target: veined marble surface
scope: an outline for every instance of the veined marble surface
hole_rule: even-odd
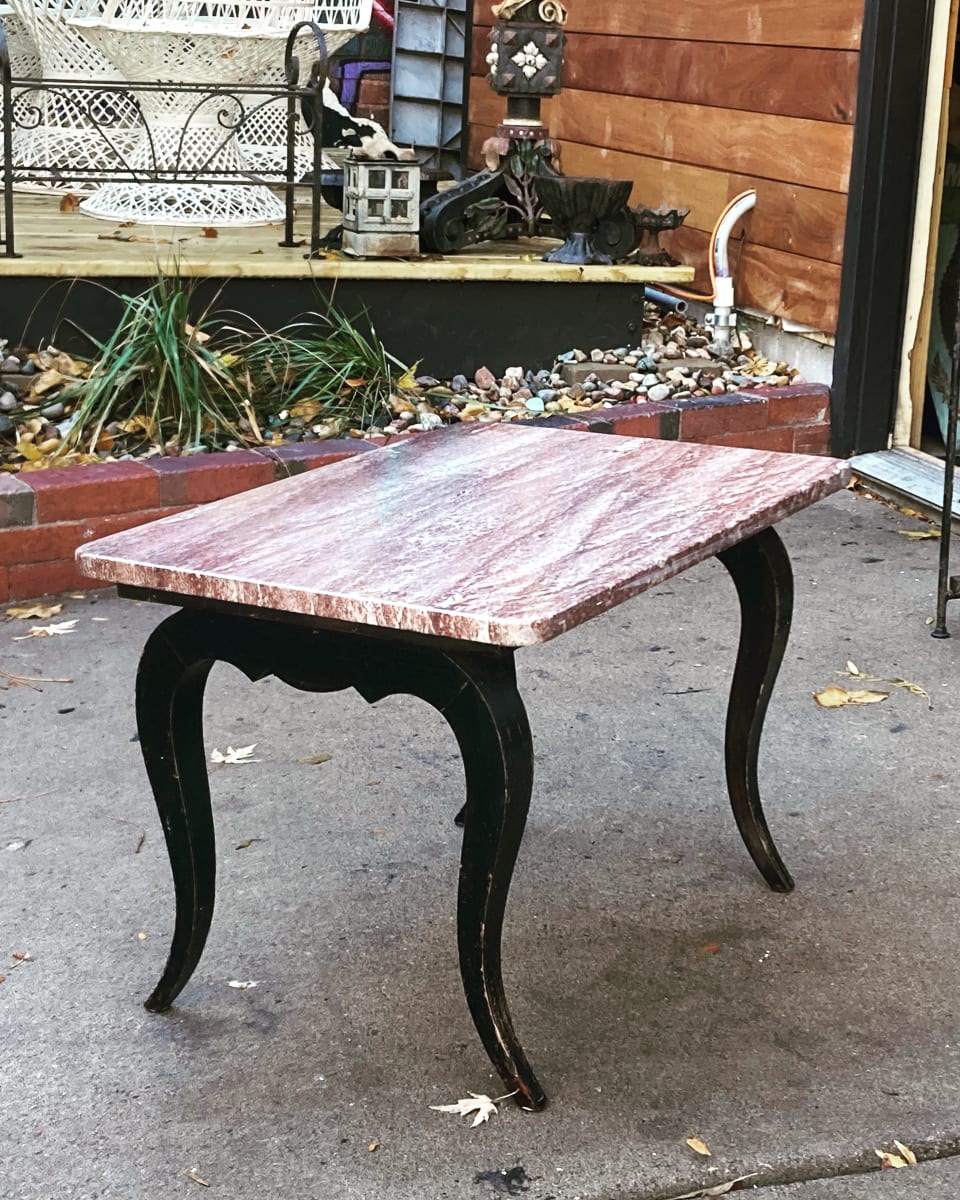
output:
[[[506,425],[465,425],[416,438],[89,543],[78,551],[79,567],[91,577],[147,588],[332,619],[498,645],[519,646],[546,641],[845,486],[851,472],[845,463],[828,458]]]

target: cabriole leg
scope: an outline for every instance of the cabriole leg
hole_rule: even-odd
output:
[[[486,1051],[509,1091],[514,1093],[521,1108],[541,1109],[547,1100],[514,1032],[504,992],[501,968],[501,937],[507,895],[524,830],[533,781],[533,749],[528,721],[517,687],[512,653],[492,662],[484,662],[478,674],[465,656],[450,656],[469,679],[469,686],[461,689],[443,711],[459,742],[464,762],[467,798],[463,812],[464,824],[458,905],[458,936],[461,973],[470,1011]]]
[[[150,637],[142,656],[137,679],[136,708],[141,750],[164,831],[174,882],[176,901],[175,931],[163,976],[144,1006],[158,1012],[169,1008],[190,977],[202,953],[213,914],[216,865],[215,842],[202,732],[202,704],[205,684],[213,659],[195,657],[189,636],[191,615],[181,612],[163,622]]]
[[[777,678],[789,634],[793,603],[793,579],[787,551],[772,527],[717,555],[734,580],[741,606],[741,632],[727,715],[725,749],[727,783],[733,812],[746,847],[767,883],[774,891],[787,892],[793,889],[793,881],[779,854],[768,829],[759,796],[757,772],[759,746],[767,707]]]

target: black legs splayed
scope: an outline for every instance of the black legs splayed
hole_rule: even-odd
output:
[[[485,1049],[509,1091],[524,1108],[541,1109],[546,1099],[513,1030],[501,977],[501,937],[505,907],[529,806],[533,773],[532,736],[516,685],[513,650],[410,639],[397,635],[309,628],[263,618],[187,609],[165,620],[150,638],[142,657],[137,686],[137,715],[142,750],[166,838],[176,893],[176,923],[168,964],[146,1007],[159,1012],[169,1007],[189,979],[200,958],[210,926],[214,903],[215,843],[202,732],[202,695],[211,666],[218,661],[231,662],[253,680],[272,675],[301,690],[327,693],[354,687],[370,704],[394,693],[411,693],[435,707],[450,724],[463,756],[466,783],[457,922],[461,974],[469,1009]],[[779,538],[771,528],[718,555],[734,580],[741,603],[742,629],[727,718],[725,751],[728,788],[737,825],[755,863],[772,889],[787,892],[794,886],[768,831],[757,791],[757,759],[764,717],[786,645],[792,606],[792,578],[788,558]]]
[[[214,836],[202,734],[202,698],[208,672],[215,661],[231,662],[252,680],[272,675],[301,690],[323,692],[355,688],[370,704],[394,693],[414,694],[437,708],[451,726],[463,755],[467,794],[459,886],[458,933],[461,973],[469,1008],[485,1049],[509,1090],[524,1108],[541,1109],[546,1099],[514,1032],[502,985],[500,946],[505,905],[529,806],[533,767],[531,733],[517,689],[512,651],[430,646],[394,638],[300,628],[273,621],[184,610],[161,623],[145,647],[138,676],[137,709],[141,746],[166,838],[174,880],[177,907],[175,931],[167,966],[146,1007],[157,1012],[168,1008],[189,979],[201,956],[213,912],[215,871]]]
[[[725,749],[727,782],[733,812],[742,837],[756,866],[773,891],[790,892],[794,885],[769,832],[759,797],[757,768],[760,739],[767,707],[781,664],[789,634],[793,603],[793,577],[787,553],[777,533],[770,528],[717,555],[735,582],[741,606],[741,633],[727,716]]]

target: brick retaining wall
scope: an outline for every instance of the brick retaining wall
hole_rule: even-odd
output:
[[[81,544],[99,537],[386,445],[387,438],[346,439],[178,458],[163,457],[0,475],[0,601],[26,599],[67,590],[105,586],[77,573],[73,554]],[[783,389],[762,389],[719,397],[618,406],[545,421],[566,428],[789,452],[824,454],[829,451],[829,392],[825,386],[805,384]]]

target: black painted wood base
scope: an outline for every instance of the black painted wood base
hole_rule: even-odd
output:
[[[513,650],[439,642],[381,631],[317,628],[260,612],[255,616],[195,599],[192,606],[169,617],[154,632],[144,650],[137,679],[137,719],[143,755],[166,838],[177,900],[175,929],[167,966],[145,1006],[158,1012],[168,1009],[189,979],[202,954],[213,914],[216,867],[214,830],[202,730],[202,700],[208,672],[217,660],[234,664],[253,681],[272,674],[297,689],[325,693],[354,687],[370,704],[396,692],[413,694],[435,707],[453,728],[463,759],[466,785],[458,905],[458,936],[461,973],[469,1009],[485,1049],[504,1082],[522,1107],[540,1110],[547,1101],[513,1029],[502,982],[500,952],[505,906],[529,806],[533,775],[532,741],[525,710],[517,688]],[[786,644],[792,604],[792,578],[786,553],[775,531],[768,530],[719,555],[737,586],[742,612],[742,630],[728,713],[725,757],[730,798],[741,835],[756,865],[773,890],[787,891],[794,886],[767,829],[757,787],[757,757],[765,713]],[[150,592],[150,599],[177,602],[183,598]]]

